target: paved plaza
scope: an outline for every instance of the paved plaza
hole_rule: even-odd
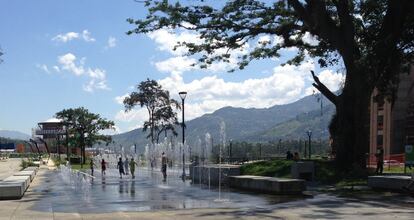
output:
[[[12,175],[21,169],[20,165],[21,161],[21,159],[19,158],[10,158],[8,159],[0,160],[0,181]]]
[[[310,191],[308,196],[293,197],[261,195],[222,189],[219,196],[218,189],[200,185],[192,185],[188,182],[183,183],[174,172],[171,173],[167,182],[162,182],[159,172],[142,169],[138,171],[137,176],[134,180],[129,177],[120,180],[115,171],[111,169],[104,179],[98,172],[95,179],[88,184],[78,185],[72,179],[63,177],[60,171],[50,169],[43,165],[22,200],[0,201],[0,219],[181,219],[321,219],[414,219],[414,198],[397,194],[382,198],[348,198]]]

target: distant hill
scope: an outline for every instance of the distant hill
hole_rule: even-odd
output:
[[[243,108],[225,107],[217,110],[210,114],[206,114],[202,116],[186,122],[186,137],[187,143],[192,144],[199,139],[203,141],[207,132],[212,136],[214,143],[218,143],[220,139],[220,125],[223,121],[226,127],[225,131],[227,140],[261,142],[276,140],[280,138],[284,140],[291,139],[297,139],[305,136],[305,131],[311,129],[315,138],[328,139],[327,127],[334,112],[334,107],[327,99],[323,98],[323,115],[321,115],[321,105],[314,96],[307,96],[295,102],[284,105],[278,105],[268,108],[251,108],[247,109]],[[147,133],[143,133],[141,129],[136,129],[131,131],[113,136],[116,145],[131,146],[136,143],[140,153],[148,142],[146,138]],[[177,128],[179,141],[181,139],[181,127]]]
[[[333,115],[335,112],[335,108],[332,104],[324,107],[322,113],[321,110],[316,110],[305,113],[299,114],[295,118],[281,123],[265,131],[260,132],[253,136],[244,138],[244,141],[256,142],[282,139],[285,140],[296,140],[300,139],[307,138],[306,132],[310,130],[312,131],[312,138],[317,139],[321,139],[325,140],[329,138],[329,132],[328,127]]]
[[[18,131],[4,130],[0,130],[0,137],[12,139],[23,140],[29,140],[29,139],[31,136],[27,134]]]

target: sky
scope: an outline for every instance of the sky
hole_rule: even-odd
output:
[[[171,95],[174,99],[179,100],[178,91],[187,91],[185,116],[187,121],[226,106],[250,108],[266,108],[274,105],[291,103],[314,92],[310,70],[314,70],[323,82],[332,90],[337,90],[345,77],[337,71],[342,68],[321,69],[310,57],[299,66],[280,65],[295,53],[295,48],[284,49],[278,58],[255,61],[243,70],[228,71],[236,67],[237,57],[245,54],[261,42],[280,43],[280,37],[263,35],[244,45],[242,49],[231,52],[231,59],[229,63],[216,63],[206,69],[200,69],[191,65],[195,62],[195,57],[185,57],[186,48],[173,49],[177,41],[200,42],[197,33],[181,30],[173,30],[165,29],[146,34],[125,35],[135,27],[127,22],[127,18],[139,19],[145,17],[147,10],[143,4],[130,0],[0,0],[0,47],[4,54],[0,66],[0,130],[14,130],[30,134],[37,123],[53,117],[55,113],[68,108],[84,107],[116,123],[116,130],[110,133],[121,133],[140,127],[148,116],[145,110],[138,107],[126,113],[121,100],[135,89],[138,83],[148,78],[157,80]],[[316,43],[318,40],[308,34],[304,40]]]

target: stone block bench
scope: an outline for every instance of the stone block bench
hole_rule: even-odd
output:
[[[40,168],[35,166],[31,166],[26,168],[22,171],[35,171],[35,174],[37,174],[37,173],[39,169]]]
[[[393,190],[397,190],[397,191],[401,190],[410,183],[411,179],[411,177],[410,176],[396,175],[382,175],[380,176],[369,176],[368,179],[368,186],[372,188],[387,189]]]
[[[21,171],[17,173],[13,174],[13,176],[28,176],[30,177],[30,181],[32,181],[34,178],[36,174],[36,171],[34,170],[23,170],[25,171]]]
[[[14,174],[14,175],[7,178],[1,181],[0,182],[0,200],[11,199],[18,199],[22,198],[25,192],[34,178],[38,169],[37,167],[29,167],[24,170]]]
[[[22,182],[10,182],[0,181],[0,200],[15,199],[19,199],[23,196],[26,189],[25,188],[25,182],[21,181]]]
[[[258,176],[244,175],[239,176],[229,176],[229,183],[230,187],[242,189],[250,191],[254,191],[275,194],[301,194],[306,188],[304,180],[297,179],[293,179],[270,177]]]

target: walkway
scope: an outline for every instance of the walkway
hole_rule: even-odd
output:
[[[21,169],[20,165],[21,163],[21,159],[19,158],[11,158],[4,160],[0,160],[0,181],[14,174],[15,172],[20,170]]]
[[[50,174],[54,172],[49,170],[45,167],[41,169],[22,200],[8,201],[0,201],[0,220],[5,219],[119,219],[177,219],[181,220],[194,219],[319,219],[373,219],[377,220],[386,219],[412,219],[414,215],[414,199],[409,197],[400,196],[391,194],[386,198],[380,198],[376,195],[372,195],[376,199],[368,198],[361,199],[343,198],[325,194],[319,194],[311,198],[267,206],[253,206],[242,208],[213,208],[191,209],[174,209],[166,210],[162,209],[149,211],[122,211],[108,212],[104,209],[94,212],[84,212],[76,208],[76,206],[70,206],[72,210],[59,211],[59,207],[51,201],[42,199],[46,197],[58,196],[59,192],[50,191],[42,185],[51,184]],[[122,205],[122,203],[117,204],[117,206]],[[45,201],[40,204],[39,201]]]

